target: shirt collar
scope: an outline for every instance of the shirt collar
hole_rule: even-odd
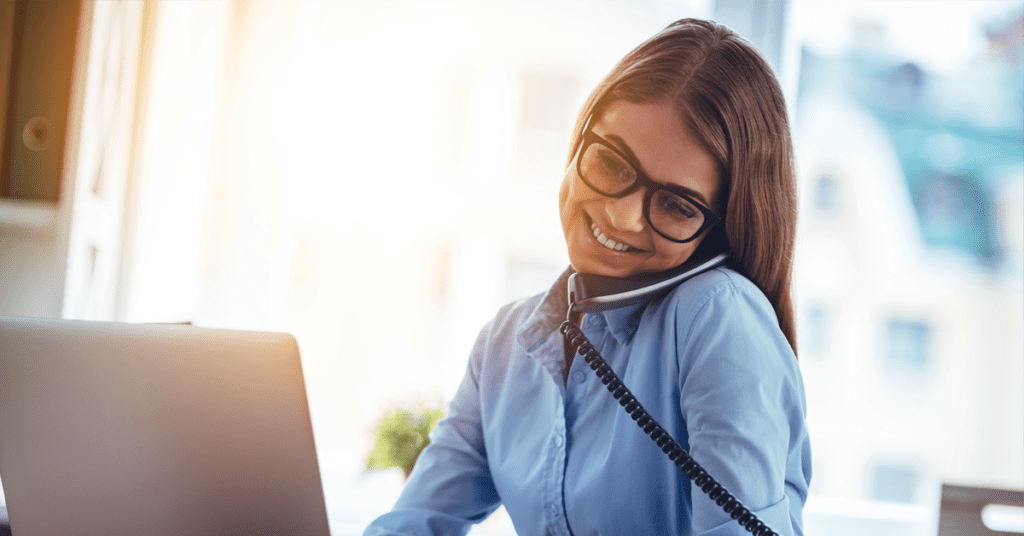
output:
[[[625,344],[635,333],[638,327],[644,309],[647,302],[643,302],[601,312],[607,324],[609,330],[620,344]]]
[[[568,277],[576,272],[570,265],[546,293],[537,307],[528,317],[516,335],[517,339],[524,349],[530,352],[539,347],[552,333],[556,331],[565,319],[568,307],[567,298]],[[597,313],[589,313],[587,317],[600,317],[602,322],[607,324],[608,329],[621,345],[628,342],[637,330],[646,302],[639,303]]]
[[[516,334],[517,340],[528,352],[532,352],[555,331],[566,318],[568,306],[567,301],[567,290],[568,278],[575,271],[570,265],[561,275],[546,293],[537,307],[528,317]]]

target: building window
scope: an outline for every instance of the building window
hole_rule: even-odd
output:
[[[930,328],[926,323],[919,321],[911,321],[900,319],[890,319],[887,326],[885,359],[889,365],[902,368],[923,369],[928,363],[931,332]]]
[[[839,183],[832,175],[826,174],[821,176],[816,180],[812,196],[812,201],[815,209],[820,215],[827,216],[831,216],[836,214],[841,210],[840,187]]]
[[[577,81],[572,77],[562,73],[539,71],[526,71],[523,77],[520,128],[517,148],[516,171],[520,176],[557,180],[561,180],[570,144],[570,137],[575,114]]]
[[[803,333],[803,345],[802,350],[808,355],[815,359],[822,359],[827,353],[829,348],[830,314],[828,309],[821,305],[811,305],[806,310],[804,317],[804,323],[797,332]]]
[[[872,482],[870,494],[870,498],[879,501],[907,503],[913,503],[916,499],[919,476],[917,470],[912,467],[887,463],[880,463],[873,468],[872,475]]]
[[[973,254],[984,260],[995,260],[997,254],[992,200],[978,176],[973,173],[953,174],[933,173],[919,180],[912,190],[924,240],[929,245],[954,247]]]

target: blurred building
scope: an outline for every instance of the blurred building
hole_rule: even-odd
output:
[[[814,495],[921,505],[935,503],[940,481],[1019,488],[1024,485],[1024,322],[1022,318],[1022,181],[1024,177],[1024,70],[1022,66],[1021,17],[987,27],[990,49],[960,73],[938,76],[879,45],[877,24],[861,22],[854,48],[845,57],[819,57],[804,51],[796,126],[801,205],[796,273],[801,363],[808,389],[812,437],[815,441]],[[911,525],[920,520],[920,512],[909,509],[892,514]]]

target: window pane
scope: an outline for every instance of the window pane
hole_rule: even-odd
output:
[[[880,501],[911,503],[915,501],[918,478],[917,471],[911,467],[881,464],[875,467],[871,494],[871,498]]]
[[[804,343],[807,354],[816,359],[824,358],[828,351],[829,327],[830,319],[829,311],[824,307],[820,305],[811,305],[806,311],[801,332],[804,332]]]
[[[886,359],[890,365],[906,367],[922,368],[927,365],[929,356],[929,347],[930,329],[928,325],[922,322],[893,319],[888,324]]]

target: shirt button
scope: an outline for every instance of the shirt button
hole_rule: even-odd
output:
[[[561,447],[563,443],[563,438],[560,434],[555,437],[555,445],[559,447]]]
[[[586,378],[586,374],[582,371],[578,371],[573,374],[573,380],[577,383],[582,383]]]
[[[602,316],[595,314],[593,314],[588,317],[587,322],[588,327],[596,327],[600,325],[602,321]]]
[[[558,512],[557,506],[553,503],[549,503],[548,508],[548,512],[551,517],[556,517]]]

